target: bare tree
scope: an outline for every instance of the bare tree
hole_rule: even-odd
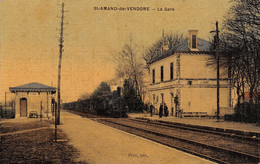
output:
[[[169,50],[170,49],[177,45],[179,43],[184,40],[184,38],[182,34],[181,35],[177,34],[170,33],[165,35],[163,34],[161,38],[160,38],[153,44],[149,47],[148,47],[143,55],[143,57],[146,62],[146,68],[149,69],[150,65],[150,63],[152,60],[160,55],[161,55],[161,47],[164,45],[168,45]]]
[[[245,87],[249,89],[250,103],[253,103],[254,96],[258,94],[259,90],[260,72],[259,62],[260,62],[260,12],[260,2],[257,0],[234,0],[233,3],[234,4],[229,11],[224,23],[223,34],[221,38],[220,44],[220,48],[222,60],[222,65],[226,65],[229,69],[232,74],[233,83],[237,90],[238,98],[242,96],[244,100],[244,91]],[[255,103],[259,103],[255,96]]]
[[[116,76],[123,79],[131,79],[131,82],[135,89],[137,97],[138,95],[140,99],[141,98],[142,98],[141,94],[143,93],[141,91],[144,86],[143,85],[144,67],[144,63],[138,50],[138,48],[134,41],[133,40],[132,36],[129,37],[129,42],[125,44],[121,50],[117,53],[116,64],[117,62]]]

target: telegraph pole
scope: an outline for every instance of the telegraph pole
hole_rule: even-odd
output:
[[[218,122],[220,118],[220,114],[219,99],[219,92],[220,88],[219,81],[219,68],[220,70],[219,61],[219,34],[218,25],[218,21],[216,21],[216,30],[214,31],[210,31],[210,33],[215,32],[216,32],[216,34],[214,38],[216,39],[214,39],[215,45],[215,51],[217,63],[217,120]]]
[[[60,31],[59,46],[60,47],[59,54],[60,54],[59,57],[58,73],[58,99],[57,108],[58,112],[57,121],[55,121],[59,126],[60,122],[60,110],[61,106],[60,99],[60,86],[61,72],[61,68],[62,52],[64,51],[63,48],[64,47],[63,44],[64,40],[63,39],[63,33],[64,17],[64,2],[62,3],[61,18],[61,26]]]
[[[217,67],[217,120],[218,122],[220,118],[220,114],[219,99],[219,92],[220,88],[219,81],[219,68],[220,70],[219,65],[219,34],[218,25],[218,21],[216,21],[216,51]]]

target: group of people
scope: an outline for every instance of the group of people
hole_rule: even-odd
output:
[[[163,116],[167,117],[169,115],[169,111],[167,106],[165,102],[164,102],[160,104],[159,111],[159,117],[161,118]],[[177,117],[181,117],[182,115],[182,111],[181,109],[177,110],[178,108],[177,109],[179,101],[178,102],[178,97],[177,95],[174,99],[175,107],[176,111],[176,115]],[[150,115],[152,117],[154,112],[154,108],[155,109],[153,105],[152,104],[148,104],[147,108],[149,109]],[[173,106],[172,108],[172,114],[173,112]]]
[[[163,113],[165,117],[167,117],[169,113],[168,108],[165,102],[163,103],[161,103],[159,109],[159,117],[161,118],[163,115]]]

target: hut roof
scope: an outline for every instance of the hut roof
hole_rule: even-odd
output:
[[[12,92],[44,92],[48,91],[54,93],[56,93],[56,89],[55,87],[51,87],[46,85],[35,82],[30,83],[19,86],[13,87],[11,87],[8,89]]]

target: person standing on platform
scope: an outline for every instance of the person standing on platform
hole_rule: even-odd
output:
[[[159,117],[162,118],[163,112],[163,104],[161,102],[159,110]]]
[[[177,113],[179,113],[178,108],[178,102],[179,104],[178,100],[179,102],[177,94],[174,99],[175,107],[175,115],[177,118]]]
[[[150,107],[150,115],[152,118],[153,114],[154,107],[151,103],[149,107]]]
[[[165,102],[164,105],[164,116],[167,117],[168,117],[169,111],[168,112],[168,108]]]

